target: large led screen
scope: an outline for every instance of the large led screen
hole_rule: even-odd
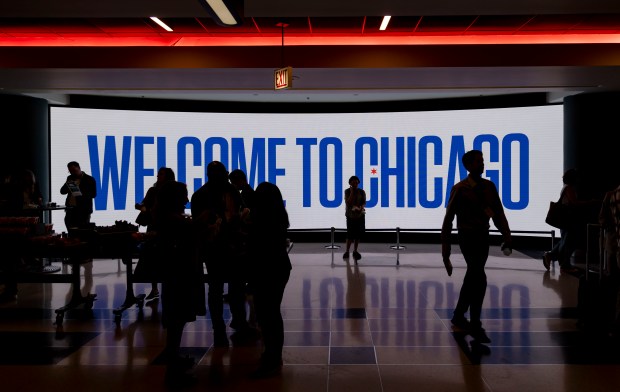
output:
[[[98,191],[91,220],[98,225],[110,225],[119,220],[134,222],[137,215],[134,204],[141,201],[149,187],[155,182],[158,167],[171,167],[179,180],[187,184],[190,195],[205,182],[205,166],[213,160],[222,161],[230,171],[239,168],[246,172],[250,183],[254,187],[264,181],[276,183],[283,193],[293,229],[345,227],[343,195],[351,175],[358,175],[367,198],[366,228],[440,229],[451,186],[467,175],[459,159],[469,149],[483,150],[485,160],[485,176],[496,183],[512,229],[526,231],[550,231],[544,220],[550,200],[557,200],[561,188],[563,132],[561,105],[536,107],[420,112],[309,114],[193,113],[87,109],[51,107],[51,199],[62,205],[64,198],[59,191],[66,179],[68,161],[78,161],[84,171],[95,178]],[[55,231],[64,230],[62,216],[55,215]]]

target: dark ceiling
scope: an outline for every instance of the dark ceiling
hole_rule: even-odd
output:
[[[395,100],[544,92],[553,100],[584,91],[620,90],[620,2],[604,0],[582,2],[561,0],[505,2],[470,1],[466,4],[460,1],[398,0],[375,2],[369,0],[311,1],[257,0],[235,1],[235,6],[244,16],[240,27],[222,27],[213,22],[196,0],[146,0],[94,2],[79,0],[30,0],[0,4],[0,91],[41,96],[57,103],[66,102],[67,95],[80,94],[185,99],[282,102],[309,101],[352,101]],[[293,90],[273,92],[271,73],[285,61],[295,69]],[[148,17],[157,15],[174,30],[167,33]],[[393,15],[387,31],[378,31],[382,16],[387,13]],[[285,48],[281,47],[283,21]]]
[[[174,30],[168,33],[148,18],[0,18],[0,36],[8,44],[10,38],[53,37],[70,39],[80,37],[151,36],[162,37],[203,36],[235,36],[272,34],[281,35],[281,28],[278,24],[286,22],[285,35],[315,35],[334,34],[358,36],[363,35],[406,35],[410,36],[427,35],[469,35],[492,34],[510,35],[547,34],[620,34],[620,14],[591,14],[589,15],[470,15],[448,16],[394,16],[385,31],[379,31],[379,26],[383,17],[375,16],[343,17],[245,17],[240,27],[226,27],[218,25],[209,17],[180,18],[164,18],[164,22]]]

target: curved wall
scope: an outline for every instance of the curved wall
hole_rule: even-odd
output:
[[[581,94],[564,98],[564,169],[577,168],[581,175],[581,197],[587,199],[592,198],[601,199],[605,192],[620,184],[620,146],[617,141],[620,134],[620,92]]]
[[[608,190],[620,184],[620,172],[618,163],[619,149],[615,140],[620,131],[620,92],[581,94],[565,98],[564,103],[564,165],[566,169],[573,167],[578,168],[583,174],[583,197],[599,198]],[[0,145],[0,168],[3,173],[21,168],[29,168],[35,172],[45,199],[49,201],[49,114],[47,101],[37,98],[13,95],[0,95],[0,131],[3,136]],[[114,106],[121,108],[128,106],[129,100],[95,99],[74,102],[79,106]],[[402,102],[397,105],[399,110],[438,110],[427,103],[413,102],[406,105]],[[533,104],[540,104],[540,96],[528,96],[527,99],[507,99],[502,106],[523,105],[535,98]],[[482,106],[487,102],[468,101],[464,100],[449,100],[449,105]],[[213,105],[189,105],[178,101],[173,107],[190,106],[198,106],[192,109],[213,109]],[[286,106],[287,111],[294,112],[303,106],[290,104]],[[394,111],[394,105],[388,103],[374,104],[375,111],[380,106],[391,107]],[[237,106],[251,112],[253,105],[248,103]],[[263,104],[256,104],[260,111],[271,111]],[[354,104],[342,104],[343,110],[351,110]],[[340,105],[329,104],[332,110]],[[320,111],[325,108],[314,107]],[[144,106],[146,100],[140,100]],[[363,109],[365,105],[358,105]],[[157,106],[156,102],[150,101]]]
[[[0,152],[0,172],[5,173],[11,173],[20,169],[31,169],[35,174],[45,202],[49,200],[50,175],[49,170],[49,117],[48,104],[46,100],[32,97],[12,95],[0,95],[0,131],[1,135]]]

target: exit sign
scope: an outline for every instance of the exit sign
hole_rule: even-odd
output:
[[[287,67],[279,69],[274,71],[274,84],[275,90],[286,89],[292,88],[292,67]]]

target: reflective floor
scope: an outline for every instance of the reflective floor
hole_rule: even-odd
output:
[[[487,345],[475,344],[469,336],[453,331],[449,322],[465,270],[463,258],[456,252],[453,257],[454,273],[448,278],[441,262],[439,245],[406,244],[407,248],[397,253],[385,244],[363,244],[360,248],[363,257],[357,265],[343,261],[341,248],[331,251],[322,244],[296,243],[291,251],[293,269],[282,306],[285,323],[284,367],[281,377],[253,381],[248,376],[255,368],[261,349],[258,343],[232,341],[230,348],[214,348],[209,316],[187,325],[182,344],[184,353],[195,357],[199,363],[193,371],[198,380],[192,391],[355,391],[359,392],[380,391],[620,391],[620,350],[606,339],[585,334],[577,329],[577,277],[560,273],[558,266],[546,273],[540,260],[517,251],[507,258],[496,248],[492,248],[486,270],[489,284],[483,310],[483,324],[493,342]],[[70,284],[21,284],[18,301],[0,305],[0,387],[2,391],[33,390],[58,391],[166,391],[161,356],[165,334],[159,322],[159,301],[147,302],[141,311],[135,306],[124,312],[118,325],[111,311],[125,302],[125,266],[117,260],[97,260],[83,267],[86,277],[81,290],[98,295],[92,310],[68,311],[61,326],[54,325],[56,308],[63,306],[71,296]],[[149,292],[148,284],[135,284],[136,294]]]

